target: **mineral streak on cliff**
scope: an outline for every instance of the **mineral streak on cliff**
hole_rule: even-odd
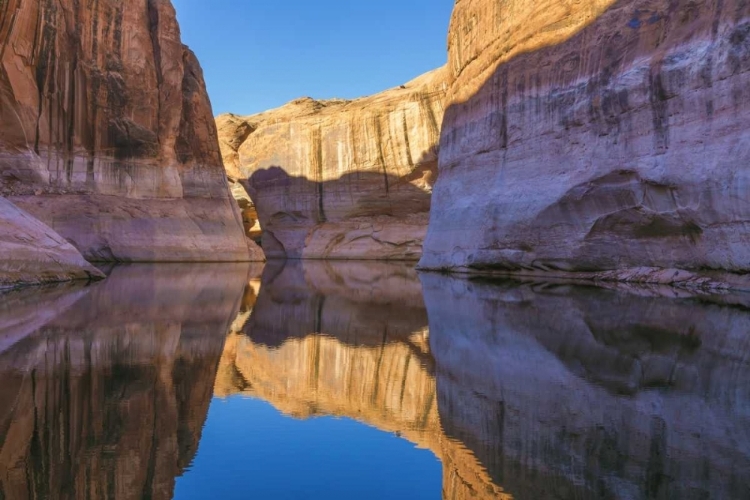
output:
[[[228,176],[243,183],[253,200],[263,232],[263,248],[268,257],[417,260],[420,256],[430,204],[430,195],[436,176],[439,133],[443,112],[445,68],[440,68],[401,86],[376,95],[350,101],[341,100],[319,101],[308,98],[299,99],[277,109],[246,117],[223,115],[217,118],[221,149]]]
[[[52,227],[90,259],[131,261],[248,260],[248,248],[242,233],[239,213],[229,194],[218,145],[216,129],[200,66],[193,53],[180,42],[180,32],[170,0],[146,0],[136,3],[111,0],[74,1],[70,0],[7,0],[0,3],[0,194]]]
[[[0,298],[0,375],[3,381],[0,392],[0,498],[16,499],[35,498],[75,499],[92,498],[135,499],[147,498],[171,500],[176,476],[182,473],[195,455],[212,393],[216,370],[230,322],[237,314],[247,274],[246,264],[189,266],[178,265],[144,266],[114,269],[108,280],[88,287],[70,286],[19,291]],[[34,315],[32,328],[28,328],[29,309],[46,313]]]
[[[511,2],[496,0],[457,0],[449,31],[449,90],[440,143],[440,176],[434,190],[430,225],[421,266],[468,272],[537,272],[598,278],[600,271],[611,271],[605,279],[692,283],[707,270],[747,271],[750,267],[747,189],[750,142],[747,138],[750,55],[750,4],[736,0],[610,0]]]

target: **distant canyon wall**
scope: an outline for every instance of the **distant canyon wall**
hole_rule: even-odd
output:
[[[169,0],[144,0],[135,4],[109,0],[90,2],[5,0],[0,3],[0,194],[39,219],[76,246],[88,260],[155,261],[247,260],[249,256],[238,210],[229,194],[218,145],[216,128],[199,63],[192,52],[181,43],[175,12]]]
[[[470,272],[502,271],[551,273],[565,275],[640,267],[743,271],[750,269],[750,202],[746,194],[749,183],[750,126],[750,4],[737,0],[619,1],[611,0],[515,2],[496,0],[457,0],[449,34],[450,89],[440,143],[440,175],[434,190],[430,224],[421,267]],[[626,272],[609,276],[628,279]],[[662,273],[654,279],[670,282]],[[634,279],[653,279],[647,273]]]
[[[308,98],[299,99],[277,109],[246,117],[223,115],[217,118],[222,155],[229,177],[242,183],[252,197],[262,231],[262,245],[267,257],[415,260],[419,258],[427,226],[431,192],[437,173],[438,143],[444,108],[446,70],[441,68],[401,86],[376,95],[350,101],[341,100],[319,101]]]

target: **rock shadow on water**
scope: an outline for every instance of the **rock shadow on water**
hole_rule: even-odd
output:
[[[131,265],[112,268],[108,280],[85,287],[77,284],[30,290],[0,296],[0,332],[3,342],[0,352],[0,409],[0,499],[48,498],[65,499],[94,498],[137,498],[172,499],[176,477],[186,469],[195,455],[212,395],[216,370],[231,321],[236,317],[248,278],[248,264],[173,265]],[[31,321],[33,309],[39,312],[38,319]]]
[[[744,295],[667,297],[659,290],[609,289],[555,284],[475,281],[428,273],[421,275],[429,318],[431,352],[435,359],[438,403],[441,425],[448,436],[465,444],[487,469],[495,483],[517,498],[747,498],[750,493],[750,339],[750,310]]]

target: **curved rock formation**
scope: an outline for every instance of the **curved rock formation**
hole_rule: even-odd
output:
[[[610,0],[511,2],[496,0],[463,0],[456,2],[449,35],[450,91],[440,144],[440,177],[434,191],[430,226],[421,267],[472,272],[501,271],[525,272],[537,270],[596,277],[595,271],[647,268],[608,277],[667,282],[670,278],[652,269],[747,271],[750,267],[750,206],[746,194],[750,148],[749,136],[750,4],[735,0]]]
[[[217,118],[222,154],[229,177],[242,181],[254,201],[263,231],[263,249],[268,257],[415,260],[419,258],[430,206],[430,193],[436,176],[439,129],[443,114],[445,69],[441,68],[394,89],[372,96],[350,101],[339,100],[319,101],[308,98],[299,99],[277,109],[246,117],[223,115]]]
[[[148,0],[134,4],[111,0],[88,2],[44,0],[37,1],[7,0],[0,4],[0,193],[65,237],[89,260],[150,261],[247,261],[248,247],[242,233],[239,213],[228,192],[217,141],[217,134],[200,66],[192,52],[182,44],[174,10],[169,0]]]
[[[0,289],[23,285],[79,279],[103,278],[104,274],[86,262],[79,252],[50,228],[16,207],[4,198],[0,197]]]
[[[13,308],[1,306],[0,335],[4,341],[15,323],[18,328],[13,342],[0,343],[0,408],[0,497],[12,499],[39,498],[69,499],[94,498],[140,499],[145,498],[169,500],[173,497],[175,478],[185,470],[196,452],[211,398],[216,369],[230,322],[236,316],[247,274],[247,264],[194,266],[176,265],[121,267],[113,270],[108,280],[83,289],[75,287],[20,291],[11,295]],[[25,304],[54,316],[36,324],[33,332],[27,331]]]

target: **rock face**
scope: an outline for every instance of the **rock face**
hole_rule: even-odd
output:
[[[457,0],[449,34],[450,91],[440,144],[440,176],[434,190],[431,220],[421,267],[474,272],[544,270],[561,274],[632,268],[665,268],[743,271],[750,269],[750,202],[745,195],[750,177],[750,139],[748,135],[750,92],[750,4],[736,0],[618,0],[507,2],[496,0]]]
[[[0,289],[19,285],[71,280],[76,279],[103,278],[104,274],[86,262],[79,252],[53,230],[16,207],[4,198],[0,197]]]
[[[200,66],[192,52],[182,45],[174,10],[169,0],[144,0],[134,5],[112,0],[89,2],[41,0],[37,2],[5,0],[0,7],[0,193],[54,229],[91,260],[154,261],[248,260],[248,247],[242,233],[240,215],[229,194],[218,146],[216,129]]]
[[[0,393],[0,498],[37,498],[74,499],[86,498],[142,499],[173,499],[175,478],[183,473],[196,453],[211,398],[216,369],[230,322],[236,316],[246,280],[247,264],[186,265],[173,264],[157,266],[118,267],[107,280],[85,288],[74,285],[50,289],[13,291],[10,302],[0,301],[0,372],[3,382]],[[30,309],[36,311],[31,332],[27,321]]]
[[[445,68],[441,68],[404,85],[376,95],[351,101],[318,101],[307,98],[296,100],[280,108],[252,116],[222,115],[217,120],[223,157],[229,177],[242,181],[254,202],[263,232],[262,245],[268,257],[360,259],[418,259],[426,230],[432,186],[436,177],[439,129],[443,114]]]

